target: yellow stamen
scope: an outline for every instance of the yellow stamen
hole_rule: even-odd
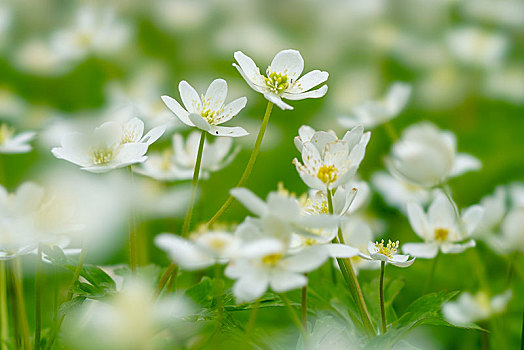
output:
[[[322,165],[318,171],[317,176],[322,182],[327,183],[331,183],[335,181],[337,179],[338,175],[338,169],[333,165]]]
[[[283,256],[281,253],[274,253],[276,254],[271,254],[267,255],[262,258],[262,262],[266,265],[275,265],[280,261]]]
[[[379,241],[375,242],[375,248],[377,249],[377,253],[382,254],[388,257],[389,258],[393,258],[393,255],[396,254],[399,247],[399,241],[393,242],[390,239],[385,247],[384,244],[384,240],[383,240],[379,243]]]
[[[0,144],[4,144],[7,141],[12,137],[14,133],[14,129],[10,128],[8,125],[3,123],[3,124],[0,125]]]
[[[442,228],[438,228],[434,230],[435,235],[435,239],[442,242],[446,241],[447,238],[450,230]]]
[[[266,73],[268,77],[264,77],[266,85],[272,92],[279,94],[281,93],[288,88],[290,84],[290,80],[287,76],[280,73],[272,72],[268,69]]]

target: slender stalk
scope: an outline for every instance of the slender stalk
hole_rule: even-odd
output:
[[[73,288],[81,273],[87,250],[86,248],[86,244],[82,243],[81,251],[77,265],[75,269],[74,273],[65,302],[71,301],[74,293]],[[54,327],[51,331],[49,338],[47,342],[46,349],[49,350],[51,349],[56,338],[66,315],[62,314],[59,320],[55,323]]]
[[[307,328],[307,285],[306,285],[302,288],[301,293],[301,312],[302,324],[304,328]]]
[[[171,276],[168,283],[167,290],[169,292],[173,292],[176,288],[176,281],[178,276],[178,272],[179,272],[178,266],[175,266],[175,268],[171,274]]]
[[[249,339],[249,337],[254,327],[256,319],[260,306],[260,299],[257,299],[253,306],[248,322],[246,329],[246,335]]]
[[[440,249],[437,254],[433,260],[432,263],[429,275],[425,285],[423,294],[426,294],[430,289],[432,285],[435,273],[438,260],[441,254],[440,253]]]
[[[20,326],[22,333],[23,349],[30,349],[30,342],[29,329],[26,312],[24,301],[23,290],[23,284],[22,280],[20,262],[18,256],[11,261],[12,272],[13,276],[14,288],[16,296],[17,313],[19,317]]]
[[[287,298],[283,292],[280,296],[282,300],[288,309],[290,315],[293,322],[296,326],[304,338],[305,341],[306,339],[306,335],[307,335],[306,331],[301,322],[298,316],[292,306],[290,302]]]
[[[0,261],[0,349],[4,350],[8,349],[7,344],[8,339],[9,335],[9,329],[7,303],[7,279],[5,261]]]
[[[392,142],[394,142],[398,140],[398,138],[399,138],[397,133],[390,121],[388,121],[383,124],[386,131]]]
[[[157,288],[155,292],[154,298],[157,298],[160,294],[168,281],[169,277],[177,270],[177,266],[173,263],[171,263],[166,270],[162,276],[157,286]]]
[[[268,102],[263,120],[254,147],[247,165],[239,181],[235,187],[240,187],[244,186],[248,179],[251,173],[257,158],[259,151],[269,120],[273,106],[273,102]],[[217,212],[209,221],[206,225],[209,227],[220,218],[229,207],[232,203],[234,199],[230,194],[227,199],[221,207]]]
[[[36,272],[35,281],[35,328],[34,349],[36,350],[40,349],[41,327],[41,304],[43,285],[42,281],[43,279],[44,273],[42,265],[42,246],[43,245],[39,244],[37,252]]]
[[[131,207],[129,221],[129,238],[130,260],[131,269],[134,275],[135,274],[137,265],[137,238],[136,225],[134,207],[133,203],[131,203]],[[128,166],[129,170],[131,179],[131,185],[134,189],[134,181],[133,172],[131,166]]]
[[[202,131],[194,170],[192,181],[192,186],[190,199],[189,206],[184,222],[182,230],[182,237],[186,236],[189,230],[190,225],[196,196],[198,182],[202,159],[205,140],[207,132],[206,131]]]
[[[381,327],[382,334],[385,334],[387,330],[386,321],[385,311],[384,300],[384,281],[385,265],[385,261],[381,261],[380,282],[379,289],[380,297],[381,317],[381,323],[382,329]]]
[[[367,309],[363,295],[357,278],[349,258],[336,258],[342,274],[354,301],[358,308],[365,331],[368,336],[374,336],[375,332],[368,309]],[[330,214],[333,214],[333,207],[331,190],[327,189],[327,193],[328,209]],[[340,226],[338,228],[338,243],[345,244]]]
[[[8,287],[8,295],[15,296],[8,298],[10,310],[11,310],[12,325],[15,343],[15,346],[17,350],[21,349],[20,322],[20,316],[18,313],[17,301],[15,289],[14,284],[15,286],[15,275],[11,266],[12,262],[11,260],[9,267],[9,271],[8,276],[9,280]]]

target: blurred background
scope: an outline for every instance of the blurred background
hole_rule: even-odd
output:
[[[299,155],[292,142],[300,126],[306,124],[321,130],[333,129],[340,135],[346,130],[337,123],[337,118],[348,114],[362,101],[381,98],[393,81],[407,82],[414,88],[406,110],[391,123],[398,133],[408,125],[425,119],[457,134],[458,149],[480,158],[483,170],[466,174],[450,182],[459,208],[474,204],[498,185],[524,179],[524,2],[520,0],[325,0],[321,1],[243,0],[123,0],[119,1],[1,0],[0,5],[0,119],[19,130],[36,130],[38,134],[33,152],[20,155],[1,155],[6,187],[12,190],[27,180],[79,189],[97,181],[89,202],[104,203],[104,211],[89,219],[100,223],[99,254],[88,257],[99,265],[125,262],[126,215],[117,210],[131,200],[140,204],[139,220],[150,241],[158,232],[177,230],[184,217],[188,183],[163,184],[136,174],[134,195],[118,201],[119,194],[130,191],[126,176],[84,174],[75,166],[54,158],[49,150],[60,143],[61,136],[69,130],[88,130],[113,117],[120,106],[131,106],[137,116],[145,121],[146,129],[168,122],[169,131],[153,149],[167,146],[173,132],[189,133],[163,105],[160,95],[178,97],[177,84],[185,79],[202,93],[213,79],[226,78],[230,88],[228,100],[247,95],[248,105],[234,121],[252,134],[236,141],[242,149],[230,165],[200,182],[200,197],[194,212],[194,223],[209,220],[238,179],[246,163],[260,125],[266,103],[263,97],[250,89],[232,65],[235,50],[249,54],[263,71],[277,52],[290,47],[300,51],[305,61],[305,72],[318,68],[330,72],[326,97],[293,102],[294,111],[274,109],[258,161],[247,186],[263,198],[282,181],[288,189],[299,194],[307,190],[290,161]],[[470,278],[470,262],[465,255],[447,255],[440,263],[436,289],[477,289],[477,281]],[[386,205],[379,195],[373,194],[367,213],[380,221],[382,231],[402,242],[416,239],[404,215]],[[479,346],[479,332],[427,327],[422,329],[419,336],[427,341],[426,349],[461,349]],[[375,128],[359,176],[367,181],[374,172],[384,168],[383,159],[392,144],[384,128]],[[396,302],[400,311],[421,293],[416,287],[424,280],[431,263],[422,260],[403,274],[407,285]],[[519,284],[507,315],[506,329],[508,344],[519,344],[524,285]],[[506,261],[480,245],[481,256],[486,258],[488,274],[498,283],[497,276],[505,275]],[[248,212],[236,202],[222,219],[227,222],[240,222]],[[151,246],[148,260],[164,266],[168,261],[165,255]],[[108,236],[115,237],[115,243],[107,244]],[[390,269],[393,277],[402,272]],[[107,179],[101,189],[100,177]],[[176,191],[166,200],[165,193]]]

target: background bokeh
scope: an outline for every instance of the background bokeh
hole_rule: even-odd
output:
[[[250,89],[232,65],[234,51],[241,50],[255,60],[260,67],[266,67],[276,52],[288,48],[298,49],[305,60],[305,70],[322,69],[330,73],[328,94],[323,98],[293,102],[294,111],[274,109],[261,153],[247,186],[263,198],[281,182],[291,191],[301,193],[307,190],[290,161],[299,155],[292,142],[300,125],[306,124],[318,129],[333,129],[340,135],[345,131],[337,122],[337,117],[350,114],[353,107],[366,100],[381,98],[391,83],[401,81],[412,84],[413,94],[405,111],[391,123],[399,134],[405,126],[426,119],[457,134],[459,150],[475,155],[484,163],[481,171],[468,173],[450,182],[459,208],[476,203],[498,185],[524,179],[524,2],[517,0],[368,0],[364,1],[198,0],[103,1],[1,0],[0,5],[0,117],[18,128],[39,131],[33,152],[22,155],[1,155],[6,187],[13,189],[25,180],[43,181],[50,176],[60,180],[79,170],[51,156],[50,148],[59,144],[61,132],[73,128],[88,129],[111,117],[114,107],[131,104],[149,127],[160,123],[167,114],[159,96],[166,94],[178,98],[177,84],[185,79],[202,92],[214,78],[225,78],[230,86],[229,99],[248,96],[248,105],[235,120],[252,134],[238,142],[243,148],[232,164],[200,183],[200,198],[195,209],[194,222],[203,222],[213,215],[237,181],[248,159],[266,104],[263,97]],[[439,262],[435,289],[477,290],[478,285],[470,253],[447,255]],[[480,347],[480,332],[427,326],[414,336],[422,338],[425,349],[460,349]],[[413,242],[415,237],[405,217],[399,211],[387,207],[379,195],[373,194],[368,215],[382,219],[387,236]],[[517,282],[514,298],[504,319],[495,319],[500,328],[501,348],[514,348],[519,341],[524,284]],[[392,278],[405,278],[406,285],[395,305],[400,311],[420,294],[431,262],[420,260],[408,271],[387,270]],[[384,168],[383,157],[388,153],[391,141],[383,128],[374,129],[360,173],[361,179],[368,180],[373,172]],[[479,250],[494,290],[503,291],[507,262],[480,243]],[[142,228],[151,240],[156,233],[180,227],[184,210],[179,208],[175,218],[157,219],[144,212]],[[94,11],[101,34],[93,43],[83,42],[81,36],[69,38],[81,22],[86,11]],[[122,263],[126,256],[125,244],[115,244],[93,261],[99,264]],[[236,202],[223,217],[224,221],[239,222],[248,212]],[[167,257],[151,246],[150,260],[166,266]],[[274,327],[278,327],[278,316],[263,310],[261,317]],[[175,130],[185,133],[189,131],[173,118],[168,137]],[[136,175],[134,181],[148,184],[151,180]],[[125,222],[112,230],[126,232]],[[374,278],[375,272],[364,272],[362,278]]]

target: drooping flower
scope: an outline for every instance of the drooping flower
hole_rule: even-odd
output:
[[[453,324],[462,325],[487,319],[496,314],[503,312],[512,297],[512,290],[508,290],[501,294],[491,297],[484,291],[480,291],[474,295],[467,292],[461,294],[456,301],[447,302],[442,305],[442,312],[446,320]]]
[[[481,165],[480,161],[476,158],[468,154],[462,153],[457,153],[456,146],[456,138],[454,134],[448,131],[439,130],[435,125],[427,122],[423,122],[409,127],[402,133],[402,138],[393,145],[390,156],[388,160],[388,166],[393,175],[397,176],[409,182],[425,187],[430,187],[438,185],[444,182],[448,179],[462,174],[468,171],[480,169]]]
[[[392,119],[397,117],[406,105],[411,94],[411,86],[405,83],[397,82],[392,84],[383,100],[373,101],[366,101],[354,107],[350,115],[338,118],[339,123],[345,127],[351,128],[361,124],[367,129],[373,128]]]
[[[245,106],[247,102],[247,97],[242,97],[237,99],[224,106],[227,95],[228,89],[226,81],[222,79],[216,79],[210,85],[207,90],[205,95],[200,96],[192,86],[185,81],[181,81],[179,85],[180,96],[184,105],[184,108],[174,98],[163,95],[162,99],[168,108],[186,125],[206,131],[211,134],[217,136],[239,137],[248,135],[248,132],[241,127],[225,127],[219,125],[228,121],[238,114]]]
[[[324,85],[318,89],[310,91],[311,89],[325,82],[329,76],[327,72],[318,70],[314,70],[299,78],[304,68],[304,61],[298,50],[283,50],[276,54],[267,70],[265,76],[261,74],[259,69],[251,58],[240,51],[235,52],[234,57],[238,64],[233,64],[251,88],[258,92],[263,94],[266,99],[284,110],[291,110],[294,108],[281,100],[282,98],[293,100],[300,100],[308,98],[319,98],[324,96],[328,89],[327,85]]]
[[[398,267],[407,267],[411,266],[415,262],[415,258],[409,260],[409,255],[396,254],[399,248],[399,241],[393,242],[392,243],[390,239],[386,245],[384,244],[384,239],[380,242],[368,242],[368,250],[369,256],[365,254],[359,254],[363,258],[369,260],[383,261]]]
[[[112,122],[107,122],[98,127],[90,134],[72,133],[62,138],[61,147],[52,148],[52,152],[55,157],[66,160],[80,166],[84,170],[96,173],[100,173],[142,162],[148,158],[145,155],[149,146],[157,140],[165,132],[165,126],[160,126],[152,129],[145,135],[143,135],[144,128],[144,124],[139,118],[134,118],[123,124]]]
[[[172,234],[164,233],[155,237],[155,244],[167,253],[172,260],[183,269],[190,270],[197,270],[204,269],[217,263],[222,264],[227,262],[238,255],[241,242],[237,237],[230,233],[219,231],[211,231],[202,233],[195,233],[190,236],[190,240]]]
[[[437,254],[439,250],[443,253],[461,253],[466,249],[475,246],[475,240],[467,240],[479,223],[484,213],[483,208],[479,205],[475,205],[468,208],[464,211],[461,217],[458,217],[454,204],[441,192],[437,192],[436,196],[429,208],[426,214],[420,204],[413,202],[408,203],[407,207],[408,217],[411,225],[416,234],[425,241],[422,243],[406,243],[403,247],[404,252],[413,256],[423,258],[434,258]]]
[[[333,132],[325,132],[321,131],[311,134],[310,129],[306,134],[302,128],[304,137],[300,136],[294,140],[297,146],[302,155],[303,165],[295,158],[293,162],[302,180],[311,188],[321,190],[334,189],[342,185],[348,184],[354,177],[363,158],[365,153],[365,149],[370,138],[370,132],[363,133],[363,126],[358,126],[345,133],[343,138],[339,140]]]
[[[14,129],[10,128],[6,123],[0,123],[0,154],[4,154],[25,153],[30,152],[32,148],[29,142],[35,137],[36,133],[34,132],[23,132],[17,135],[15,135]]]

